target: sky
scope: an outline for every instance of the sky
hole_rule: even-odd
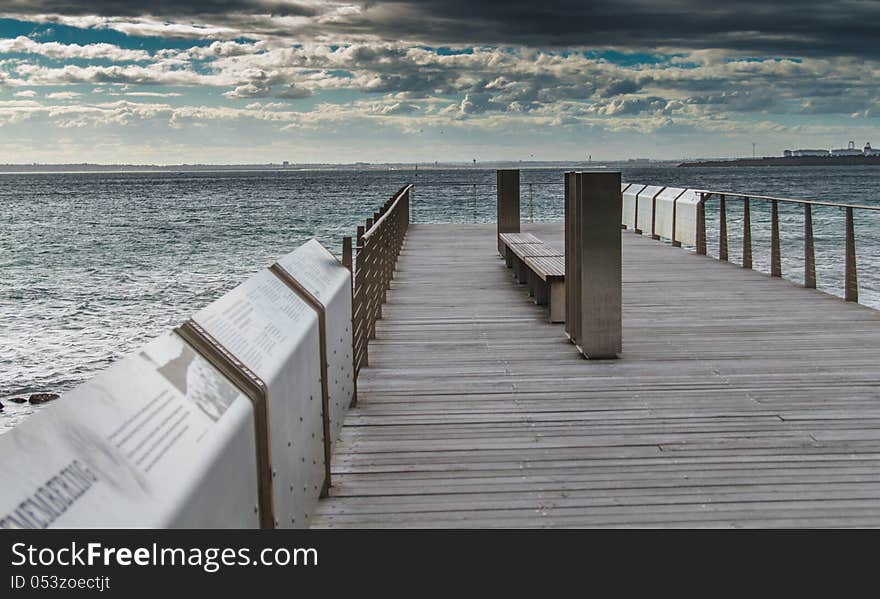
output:
[[[780,155],[784,149],[845,147],[848,141],[880,143],[880,42],[880,1],[866,0],[778,2],[770,0],[557,0],[372,0],[365,2],[302,0],[150,0],[0,0],[0,163],[266,163],[432,162],[436,161],[672,159],[753,155]]]

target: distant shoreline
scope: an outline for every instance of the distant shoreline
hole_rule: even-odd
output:
[[[167,172],[256,171],[307,171],[330,170],[373,170],[377,171],[398,170],[409,170],[466,169],[483,170],[501,168],[551,168],[596,169],[630,167],[673,166],[678,164],[678,160],[639,160],[603,161],[494,161],[476,162],[396,163],[306,163],[285,165],[278,163],[248,164],[182,164],[166,165],[144,164],[106,164],[84,163],[54,164],[0,164],[0,174],[33,173]]]
[[[779,157],[745,158],[726,160],[714,160],[679,163],[679,167],[691,168],[696,167],[725,167],[750,166],[880,166],[880,156],[806,156],[802,157]]]

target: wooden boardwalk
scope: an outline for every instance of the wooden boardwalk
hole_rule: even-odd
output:
[[[545,310],[530,303],[497,254],[493,225],[412,225],[370,351],[370,366],[362,371],[358,383],[360,404],[348,414],[334,458],[332,496],[321,501],[313,522],[316,527],[779,526],[880,526],[880,312],[626,232],[623,247],[624,353],[617,361],[586,361],[565,338],[562,325],[547,324]],[[557,248],[563,248],[560,222],[523,227]]]

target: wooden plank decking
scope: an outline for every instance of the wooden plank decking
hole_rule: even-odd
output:
[[[545,309],[532,304],[497,254],[493,225],[412,225],[370,352],[370,367],[363,370],[358,381],[359,403],[348,415],[334,458],[332,496],[321,501],[312,523],[319,527],[771,526],[880,526],[880,312],[625,232],[623,252],[624,354],[617,361],[586,361],[565,338],[562,325],[547,324]],[[559,249],[563,248],[561,223],[523,227]]]

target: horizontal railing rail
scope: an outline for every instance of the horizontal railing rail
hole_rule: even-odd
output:
[[[729,197],[737,197],[770,202],[775,201],[786,203],[803,204],[810,204],[815,206],[819,206],[860,209],[876,211],[880,211],[880,206],[876,206],[841,202],[789,198],[751,194],[746,194],[737,192],[721,191],[704,190],[702,191],[707,197],[725,195]]]
[[[718,260],[729,261],[729,247],[727,213],[727,200],[731,199],[741,201],[743,211],[742,262],[743,268],[753,268],[752,252],[751,205],[752,200],[768,203],[771,211],[770,252],[770,276],[782,278],[782,260],[779,209],[779,203],[803,206],[803,254],[804,264],[803,285],[807,288],[817,288],[815,246],[812,207],[838,208],[845,211],[845,265],[843,298],[850,302],[859,302],[859,296],[854,211],[859,210],[880,213],[880,206],[788,198],[723,191],[704,190],[700,192],[696,253],[707,255],[707,245],[705,203],[717,197],[719,216],[718,245]]]
[[[496,193],[496,182],[447,182],[439,181],[415,181],[411,195],[411,206],[413,213],[413,222],[417,222],[416,209],[421,215],[424,203],[417,205],[416,196],[417,189],[453,189],[458,191],[449,198],[450,194],[439,194],[443,200],[458,199],[462,203],[456,206],[459,211],[458,216],[465,214],[469,217],[463,222],[494,222]],[[563,188],[562,183],[553,181],[521,182],[521,216],[524,222],[534,223],[537,215],[539,220],[558,219],[563,217],[561,204],[556,206],[556,210],[550,209],[548,213],[541,213],[542,208],[546,211],[552,204],[551,199],[556,197],[545,190],[556,188],[562,193]],[[437,206],[438,194],[429,194]],[[424,222],[435,222],[436,218],[428,218]],[[460,217],[453,222],[462,222]]]

